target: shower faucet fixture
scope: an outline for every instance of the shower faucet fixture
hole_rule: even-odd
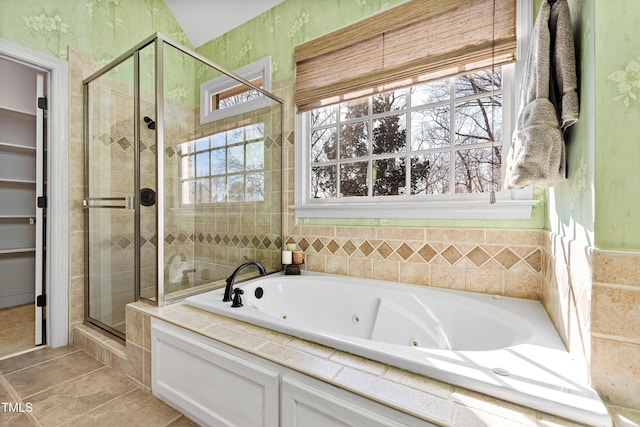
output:
[[[147,123],[147,127],[150,129],[155,130],[156,128],[156,124],[154,120],[147,116],[144,116],[144,122]]]

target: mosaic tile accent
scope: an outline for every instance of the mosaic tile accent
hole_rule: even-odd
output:
[[[274,149],[278,149],[281,147],[282,143],[282,135],[277,133],[274,137],[270,135],[266,136],[264,143],[266,149],[269,150]]]
[[[305,268],[309,270],[446,288],[540,300],[541,299],[543,258],[540,232],[536,230],[502,230],[419,228],[323,226],[296,226],[295,230],[301,234],[292,234],[285,238],[285,243],[294,243],[305,252]]]
[[[129,138],[125,137],[121,137],[116,141],[120,146],[121,148],[125,150],[133,145]]]
[[[282,246],[282,240],[280,236],[274,235],[261,236],[255,235],[251,235],[215,233],[205,233],[201,232],[195,233],[170,233],[165,234],[164,242],[169,246],[188,243],[204,244],[209,245],[221,245],[238,248],[248,248],[263,249],[280,250]],[[148,243],[152,243],[149,238]]]
[[[198,232],[189,234],[183,233],[166,233],[164,240],[165,244],[171,246],[180,244],[191,243],[209,245],[221,245],[237,248],[250,248],[261,249],[280,250],[282,246],[282,241],[280,236],[274,235],[261,236],[253,235],[238,235],[215,233],[216,234]],[[134,244],[133,235],[116,235],[103,241],[103,244],[116,250],[124,250],[132,248]],[[140,239],[140,247],[153,247],[157,245],[157,238],[155,234],[152,235],[142,235]]]
[[[294,243],[309,254],[357,256],[367,258],[415,262],[424,262],[428,263],[436,259],[445,261],[446,265],[454,266],[465,264],[465,266],[484,267],[490,264],[494,268],[500,268],[506,271],[513,270],[518,266],[523,267],[533,273],[540,273],[542,269],[542,256],[540,247],[536,246],[519,247],[517,251],[509,247],[489,247],[495,245],[475,245],[449,244],[438,250],[432,244],[401,241],[367,239],[360,241],[353,239],[326,238],[318,237],[310,244],[306,237],[296,236],[289,236],[284,243]],[[496,261],[497,265],[489,261]]]
[[[102,249],[109,249],[117,251],[124,250],[128,249],[133,246],[133,236],[129,234],[130,235],[115,235],[110,238],[106,238],[101,241]]]
[[[176,152],[171,146],[167,146],[164,151],[166,156],[170,158],[174,156],[176,153]]]
[[[292,131],[288,131],[285,136],[285,140],[289,145],[293,146],[294,144],[294,132]]]

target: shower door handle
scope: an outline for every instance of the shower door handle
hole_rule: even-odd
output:
[[[90,208],[99,208],[122,209],[135,209],[134,202],[134,196],[128,196],[124,197],[111,197],[93,198],[83,199],[83,208],[87,209]]]
[[[156,202],[156,194],[154,190],[149,188],[144,188],[140,190],[140,204],[143,206],[153,206]]]

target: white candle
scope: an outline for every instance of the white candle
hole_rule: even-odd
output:
[[[292,251],[283,251],[282,254],[282,264],[292,264]]]

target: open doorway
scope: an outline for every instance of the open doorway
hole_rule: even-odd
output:
[[[36,346],[46,344],[46,273],[46,190],[47,92],[48,72],[5,58],[0,58],[0,136],[0,231],[0,325],[0,357],[30,349]]]
[[[34,331],[41,327],[42,340],[47,346],[56,347],[67,345],[69,333],[68,325],[69,261],[69,188],[68,174],[69,154],[68,148],[69,130],[69,75],[67,62],[27,47],[0,38],[0,59],[7,60],[13,65],[25,66],[43,77],[41,84],[45,99],[40,101],[46,108],[46,119],[42,108],[41,123],[36,126],[37,131],[42,131],[43,142],[41,164],[35,168],[37,172],[43,175],[35,180],[43,185],[32,192],[28,203],[32,210],[26,213],[28,219],[22,226],[40,230],[42,242],[35,242],[35,230],[33,240],[36,247],[49,249],[39,251],[41,259],[32,261],[35,265],[42,265],[40,271],[41,277],[36,277],[37,268],[33,274],[33,298],[34,304],[41,295],[39,303],[43,306],[40,319],[34,318]],[[0,279],[0,289],[7,285],[9,277],[2,275]],[[0,90],[0,99],[4,99],[6,92],[6,86]],[[0,73],[1,80],[6,81],[11,85],[12,80],[6,80],[5,73]],[[37,348],[35,335],[30,348]],[[20,147],[8,147],[8,142],[6,149],[27,150]],[[11,185],[31,185],[31,183],[16,182]],[[16,216],[18,211],[15,209],[6,214]],[[7,210],[4,199],[0,199],[0,205]],[[30,224],[30,218],[35,213],[35,224]],[[37,311],[33,303],[29,303],[32,310]],[[5,343],[0,336],[0,348]],[[36,289],[37,285],[43,286],[41,290]],[[37,199],[46,194],[46,199]],[[35,208],[39,204],[45,208]],[[39,221],[38,215],[44,216]],[[16,125],[10,120],[11,125]]]

